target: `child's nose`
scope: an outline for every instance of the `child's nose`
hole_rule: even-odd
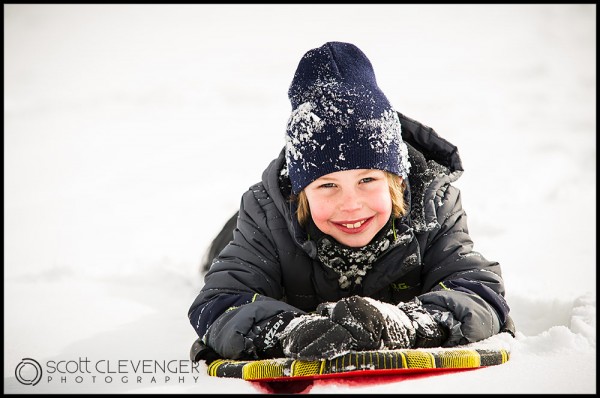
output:
[[[350,212],[355,211],[360,209],[362,205],[359,196],[353,191],[347,191],[342,195],[340,209],[341,211]]]

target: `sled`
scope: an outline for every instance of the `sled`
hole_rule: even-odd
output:
[[[256,360],[241,360],[217,359],[209,364],[207,370],[209,375],[214,377],[237,378],[250,381],[267,382],[295,381],[347,377],[401,375],[421,374],[425,373],[459,371],[494,366],[506,363],[511,355],[507,349],[491,349],[439,348],[436,349],[412,349],[351,352],[331,359],[308,361],[283,358]]]

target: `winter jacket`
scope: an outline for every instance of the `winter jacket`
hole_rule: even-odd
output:
[[[284,151],[263,171],[262,180],[243,194],[233,239],[214,260],[205,277],[205,284],[188,311],[189,320],[204,343],[222,357],[235,359],[257,358],[252,340],[270,318],[284,311],[311,312],[322,302],[334,302],[352,295],[368,296],[381,301],[396,303],[418,297],[427,309],[452,315],[440,320],[451,334],[444,346],[460,345],[481,340],[498,333],[508,318],[509,308],[504,299],[505,290],[499,263],[487,260],[473,249],[473,243],[468,233],[466,212],[462,208],[460,191],[451,184],[464,172],[456,147],[442,138],[432,129],[399,113],[403,140],[408,146],[411,165],[406,198],[410,205],[409,213],[397,227],[408,239],[380,255],[361,283],[345,290],[339,287],[337,273],[318,262],[316,244],[299,225],[295,215],[295,203],[289,200],[289,181],[285,175],[285,156]]]

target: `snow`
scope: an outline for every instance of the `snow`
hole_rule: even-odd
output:
[[[285,143],[284,132],[291,110],[286,92],[302,54],[331,40],[355,43],[372,61],[379,85],[397,110],[430,126],[459,149],[466,172],[454,183],[460,189],[476,251],[502,264],[509,304],[518,331],[515,339],[500,334],[481,344],[509,346],[512,355],[506,364],[478,370],[371,384],[315,381],[308,393],[596,393],[596,138],[595,5],[118,5],[32,5],[4,4],[4,218],[4,393],[261,393],[253,383],[207,376],[205,363],[194,371],[135,373],[130,363],[185,360],[196,334],[186,318],[188,309],[202,285],[198,266],[211,240],[239,204],[241,194],[256,181]],[[19,384],[14,371],[25,357],[43,364],[43,379],[35,386]],[[78,360],[112,367],[116,373],[80,372]],[[48,362],[61,362],[72,373],[48,374]],[[21,376],[30,379],[34,368],[28,365]]]

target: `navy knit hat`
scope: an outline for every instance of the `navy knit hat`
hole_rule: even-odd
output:
[[[287,124],[286,135],[286,161],[293,192],[297,194],[315,179],[333,172],[355,169],[379,169],[407,178],[410,166],[406,146],[401,137],[401,127],[397,114],[377,84],[373,68],[365,54],[352,43],[330,42],[307,52],[301,59],[288,92],[292,107],[292,112]]]

